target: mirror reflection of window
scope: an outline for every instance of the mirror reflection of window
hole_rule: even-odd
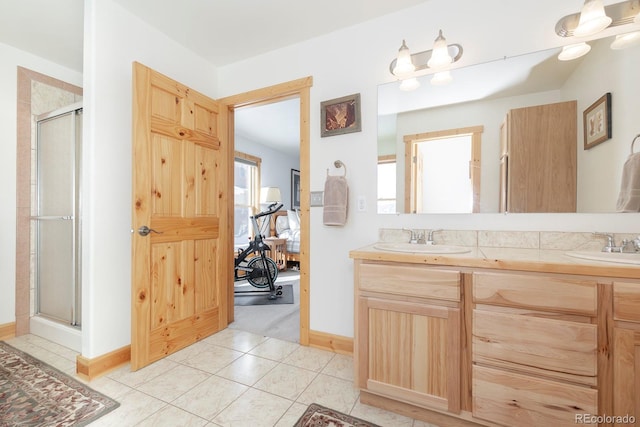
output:
[[[396,160],[395,155],[390,155],[388,156],[380,156],[378,159],[378,184],[377,213],[396,213]]]
[[[457,137],[449,137],[419,142],[416,146],[416,164],[415,188],[421,190],[421,194],[416,196],[416,213],[472,213],[473,199],[472,185],[469,172],[469,165],[471,161],[471,134]]]

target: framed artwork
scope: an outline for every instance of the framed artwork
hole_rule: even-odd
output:
[[[612,126],[611,103],[611,93],[606,93],[583,112],[584,144],[584,149],[587,150],[602,142],[606,141],[612,137]]]
[[[321,102],[321,137],[333,136],[348,133],[361,131],[361,114],[360,93]]]
[[[291,210],[300,209],[300,170],[291,169]]]

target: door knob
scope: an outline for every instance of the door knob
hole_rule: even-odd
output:
[[[146,236],[152,232],[159,234],[162,234],[162,232],[157,231],[148,227],[149,226],[143,225],[138,230],[138,234],[142,236]]]

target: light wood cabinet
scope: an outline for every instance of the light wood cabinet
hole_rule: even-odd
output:
[[[500,212],[576,212],[577,142],[577,101],[564,102],[514,109],[508,112],[500,130]]]
[[[636,425],[640,424],[640,283],[614,282],[614,319],[616,324],[614,330],[614,344],[613,389],[614,394],[613,405],[615,415],[622,416],[635,417]],[[613,425],[618,426],[629,425],[628,420],[621,419]]]
[[[460,290],[460,273],[456,271],[429,268],[425,266],[361,262],[356,261],[356,383],[362,390],[421,407],[456,413],[460,412],[461,346]]]
[[[597,281],[553,276],[506,273],[475,272],[473,276],[473,323],[472,377],[473,415],[478,418],[504,425],[511,425],[515,421],[521,427],[545,425],[562,426],[576,425],[576,414],[598,414],[598,331],[596,323],[598,286]]]

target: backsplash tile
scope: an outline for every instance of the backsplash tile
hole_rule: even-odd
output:
[[[483,247],[519,248],[530,249],[538,249],[540,246],[540,241],[539,232],[490,231],[478,231],[478,246]]]

